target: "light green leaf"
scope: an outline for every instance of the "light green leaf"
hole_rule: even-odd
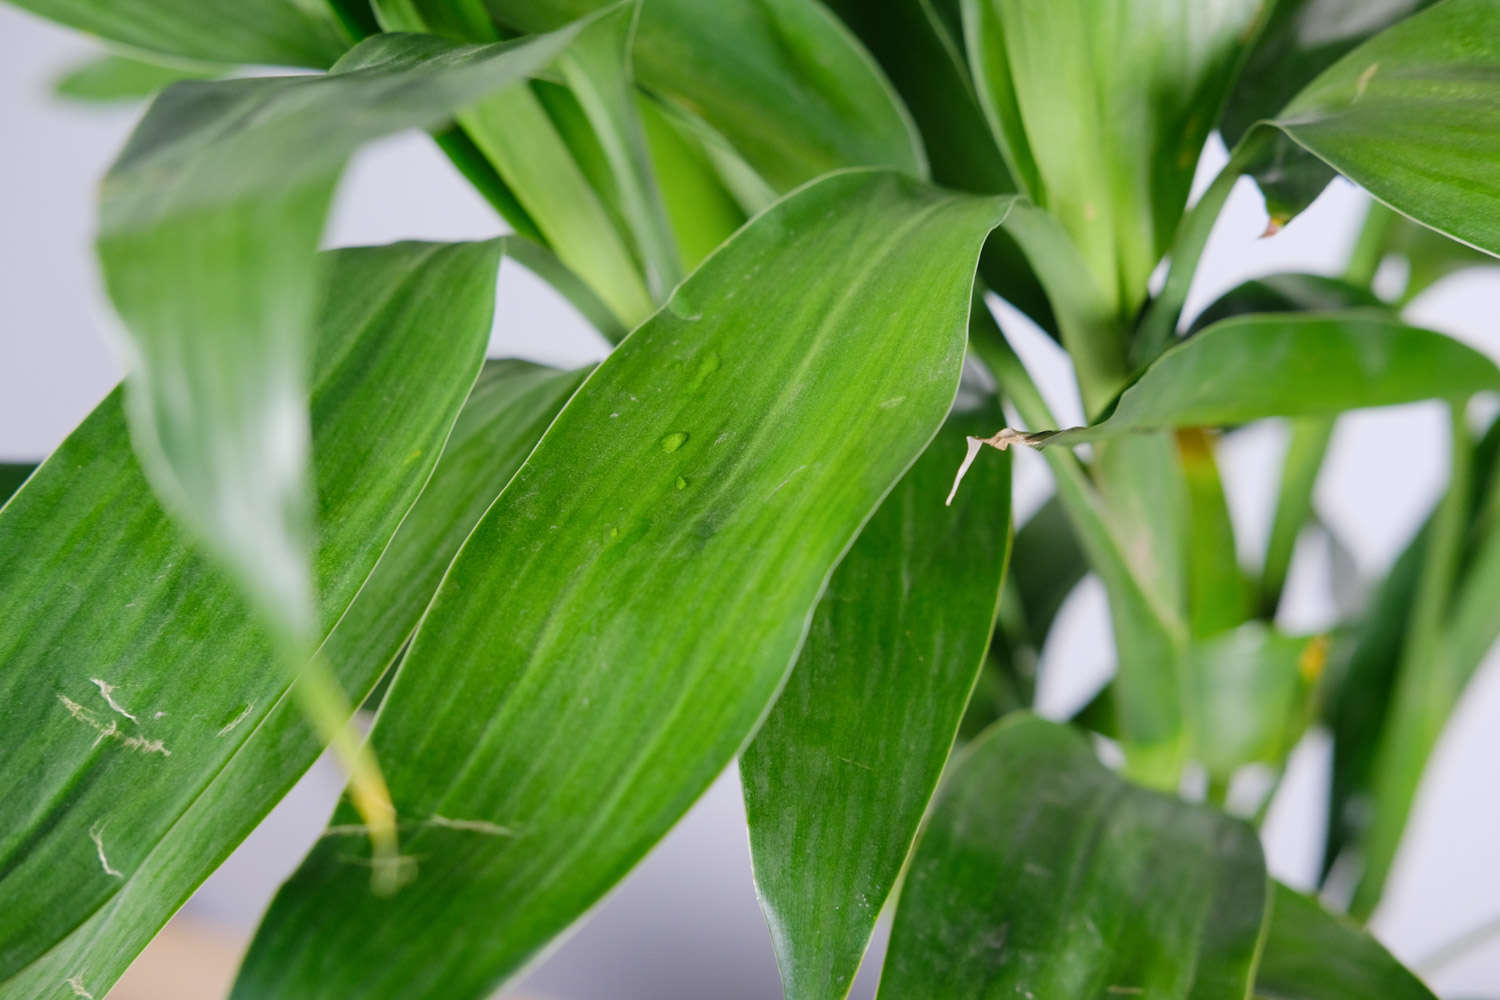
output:
[[[969,59],[982,103],[1021,190],[1058,217],[1079,246],[1096,281],[1108,292],[1120,318],[1131,317],[1146,295],[1148,277],[1167,248],[1184,209],[1200,151],[1214,125],[1261,7],[1260,0],[1057,0],[1043,5],[1022,0],[963,0],[963,19]]]
[[[245,63],[326,68],[351,45],[351,36],[329,8],[299,0],[10,0],[19,7],[68,26],[147,53],[211,63],[228,64]]]
[[[1433,993],[1395,959],[1380,943],[1352,922],[1327,912],[1316,900],[1277,883],[1274,888],[1269,928],[1256,975],[1254,994],[1256,1000],[1436,1000]]]
[[[654,99],[641,94],[638,105],[653,165],[660,184],[668,215],[682,255],[681,266],[684,271],[691,270],[745,221],[745,215],[719,177],[701,141]]]
[[[1214,1000],[1248,995],[1269,892],[1260,846],[1251,828],[1214,811],[1129,785],[1097,762],[1087,742],[1076,731],[1022,714],[997,723],[958,758],[918,845],[898,904],[879,995],[899,999],[1145,997]]]
[[[1280,0],[1268,6],[1267,22],[1249,53],[1219,123],[1227,145],[1232,147],[1261,120],[1271,118],[1323,71],[1365,40],[1416,10],[1431,4],[1433,0]],[[1283,224],[1308,205],[1334,176],[1333,171],[1286,139],[1268,146],[1249,168],[1264,194],[1271,216]]]
[[[992,438],[997,446],[1020,440],[1035,447],[1082,444],[1140,432],[1183,427],[1221,427],[1269,417],[1320,417],[1356,408],[1377,407],[1430,399],[1463,400],[1480,391],[1500,389],[1500,369],[1482,354],[1443,334],[1407,325],[1389,315],[1367,311],[1319,314],[1253,315],[1221,321],[1166,352],[1125,391],[1105,418],[1090,426]]]
[[[1302,146],[1400,212],[1455,239],[1493,254],[1500,254],[1500,7],[1491,0],[1445,0],[1396,24],[1348,54],[1312,82],[1271,122]]]
[[[943,508],[943,498],[966,435],[1000,415],[993,404],[956,414],[885,501],[839,565],[816,611],[792,675],[754,741],[740,759],[756,883],[789,999],[842,998],[847,994],[882,906],[896,881],[951,747],[988,643],[1009,547],[1010,467],[997,462],[953,508]]]
[[[878,68],[838,20],[819,1],[806,0],[649,0],[642,7],[634,52],[634,70],[641,85],[707,122],[777,191],[785,191],[836,168],[864,165],[892,166],[920,176],[926,167],[915,128]],[[498,20],[522,31],[548,31],[602,5],[604,0],[487,0]]]
[[[1322,673],[1327,655],[1326,639],[1283,635],[1261,622],[1252,622],[1193,645],[1189,675],[1193,686],[1195,727],[1194,758],[1205,766],[1212,780],[1227,781],[1241,765],[1257,762],[1280,765],[1313,718],[1312,692]]]
[[[150,479],[172,509],[237,577],[254,605],[295,647],[311,632],[313,595],[307,561],[306,410],[303,393],[307,332],[318,279],[314,253],[335,182],[346,158],[364,141],[398,130],[431,124],[442,115],[549,64],[582,29],[577,27],[512,45],[464,48],[416,36],[378,36],[355,48],[334,75],[177,84],[158,98],[104,182],[99,250],[107,288],[131,335],[127,404],[133,436]]]
[[[218,71],[206,68],[188,68],[166,65],[114,54],[96,57],[68,71],[54,83],[54,92],[61,97],[82,102],[108,102],[140,100],[150,97],[168,85],[182,80],[217,76]]]
[[[512,361],[489,363],[465,404],[434,472],[355,600],[321,650],[353,702],[360,702],[393,660],[416,625],[451,558],[583,376]],[[18,996],[70,998],[70,979],[100,998],[204,877],[260,820],[318,755],[322,743],[303,721],[295,703],[284,696],[274,703],[225,765],[121,886],[120,892],[62,942],[2,988]]]
[[[493,169],[548,245],[607,303],[617,322],[628,328],[642,320],[666,293],[658,286],[655,298],[631,249],[624,219],[615,220],[608,207],[598,178],[589,175],[572,145],[531,83],[523,80],[495,92],[458,115],[459,127]],[[570,76],[599,79],[602,73],[613,75],[614,102],[628,100],[629,89],[623,63],[633,18],[633,5],[619,5],[580,31],[566,52],[559,53],[559,68],[573,67]],[[465,41],[492,43],[501,37],[481,8],[452,8],[449,4],[398,0],[376,5],[381,24],[391,31],[432,31],[442,34],[459,33]],[[610,130],[618,137],[631,130],[628,122]],[[600,115],[608,125],[614,118],[602,109]]]
[[[15,975],[126,889],[147,893],[156,928],[249,827],[210,845],[172,833],[179,820],[288,690],[291,679],[228,582],[200,557],[157,505],[129,451],[118,390],[44,464],[0,516],[0,584],[8,597],[0,608],[0,697],[28,727],[28,739],[0,741],[0,773],[9,792],[0,805],[0,983]],[[490,325],[499,246],[400,244],[387,248],[341,252],[333,257],[329,292],[319,320],[312,405],[320,518],[316,554],[320,636],[343,614],[425,482],[483,358]],[[158,849],[190,873],[173,896],[162,900],[137,879]],[[311,750],[277,788],[278,795],[319,749],[292,712],[289,730]],[[251,795],[260,816],[275,800],[231,781],[224,795]]]
[[[524,964],[625,874],[742,748],[784,681],[829,574],[869,515],[943,422],[959,380],[975,259],[1010,202],[940,193],[889,172],[837,173],[780,202],[720,248],[584,384],[460,552],[401,668],[371,738],[387,766],[393,793],[416,877],[391,899],[372,896],[359,832],[324,840],[278,896],[248,955],[234,996],[290,998],[343,990],[328,978],[335,965],[368,997],[407,997],[440,986],[447,998],[479,997]],[[334,823],[345,828],[354,815],[344,806]]]

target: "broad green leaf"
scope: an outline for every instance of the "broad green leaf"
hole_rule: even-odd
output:
[[[1297,95],[1272,121],[1282,132],[1394,209],[1455,239],[1492,254],[1500,254],[1500,7],[1491,0],[1445,0],[1387,29],[1342,58]]]
[[[218,75],[216,70],[165,65],[120,55],[110,54],[96,57],[70,70],[55,82],[54,89],[58,96],[82,102],[108,102],[140,100],[148,98],[168,85],[183,80]]]
[[[191,889],[227,852],[233,838],[213,854],[171,837],[175,825],[288,689],[291,679],[229,583],[200,556],[160,509],[129,452],[118,390],[44,464],[0,516],[0,586],[8,597],[0,609],[0,696],[28,726],[28,739],[0,742],[0,770],[8,792],[0,809],[0,982],[14,976],[135,881],[158,845],[192,868]],[[318,323],[312,405],[320,518],[316,552],[320,635],[344,613],[425,482],[481,363],[490,325],[499,246],[494,243],[450,246],[411,244],[339,253],[331,259],[329,292]],[[181,900],[185,890],[157,914],[157,927]],[[260,796],[257,816],[275,801]]]
[[[969,59],[982,103],[1020,189],[1058,217],[1079,246],[1096,281],[1109,293],[1121,318],[1131,317],[1146,295],[1148,277],[1166,250],[1184,209],[1200,151],[1213,128],[1262,5],[1259,0],[1059,0],[1041,5],[1023,0],[963,0],[963,18]]]
[[[0,505],[4,504],[21,486],[36,468],[36,463],[24,463],[6,462],[0,464]]]
[[[365,140],[425,124],[551,63],[582,29],[578,27],[511,45],[463,47],[417,36],[377,36],[353,49],[333,75],[176,84],[157,99],[104,182],[99,250],[107,288],[129,331],[130,375],[126,400],[134,439],[152,484],[211,552],[234,573],[256,608],[295,646],[312,633],[312,584],[306,556],[309,513],[304,471],[306,460],[306,330],[318,285],[315,250],[336,179],[347,157]]]
[[[1271,118],[1323,71],[1366,39],[1434,0],[1280,0],[1268,6],[1267,21],[1248,55],[1219,123],[1227,145],[1232,147],[1261,120]],[[1267,146],[1259,159],[1249,168],[1265,196],[1271,216],[1283,223],[1309,205],[1333,177],[1333,171],[1285,139]]]
[[[877,511],[837,569],[819,604],[790,680],[740,762],[758,896],[768,921],[787,998],[842,998],[847,994],[882,906],[896,881],[947,758],[988,643],[1009,548],[1010,467],[999,462],[952,508],[943,508],[943,497],[967,435],[1002,412],[995,403],[955,415]]]
[[[638,103],[652,162],[661,187],[666,209],[681,253],[681,268],[685,272],[695,267],[745,221],[745,215],[719,177],[701,142],[688,129],[666,112],[656,100],[642,94]]]
[[[1283,635],[1261,622],[1251,622],[1194,645],[1191,655],[1195,726],[1194,758],[1205,766],[1211,779],[1227,782],[1239,767],[1251,763],[1281,764],[1313,718],[1312,693],[1322,674],[1327,656],[1327,640],[1321,637],[1298,637]]]
[[[1316,900],[1278,884],[1274,886],[1268,931],[1255,978],[1255,1000],[1435,1000],[1434,994],[1392,956],[1380,943],[1352,922],[1327,912]]]
[[[646,0],[641,9],[634,50],[634,70],[641,85],[707,122],[777,191],[785,191],[836,168],[863,165],[892,166],[920,176],[926,169],[915,128],[878,68],[837,19],[817,0],[657,0]],[[523,31],[548,31],[603,5],[603,0],[486,0],[499,21]]]
[[[155,55],[222,64],[247,63],[325,68],[334,62],[351,44],[351,37],[328,7],[302,0],[10,0],[23,9],[95,36]]]
[[[581,379],[581,373],[558,372],[520,362],[490,362],[467,400],[431,478],[352,604],[321,650],[353,702],[359,702],[394,659],[416,625],[454,553]],[[162,839],[124,882],[119,893],[60,944],[0,989],[19,996],[67,998],[70,980],[100,998],[201,880],[258,822],[320,753],[321,742],[303,721],[294,702],[282,696]]]
[[[778,203],[709,257],[655,316],[631,335],[585,382],[461,550],[398,673],[370,739],[385,760],[415,877],[391,898],[371,895],[362,835],[338,832],[321,842],[278,896],[251,947],[234,996],[294,997],[357,989],[365,997],[421,995],[439,983],[446,998],[481,996],[523,965],[625,874],[741,749],[768,708],[791,666],[830,572],[882,498],[936,432],[959,384],[975,259],[1010,202],[941,193],[886,171],[835,174]],[[354,814],[341,806],[334,829],[348,829]]]
[[[1325,416],[1356,408],[1385,406],[1430,399],[1463,400],[1480,391],[1500,389],[1500,369],[1484,355],[1444,335],[1405,324],[1389,315],[1366,310],[1337,313],[1244,316],[1219,322],[1166,352],[1121,395],[1110,413],[1092,426],[992,438],[997,446],[1019,440],[1036,447],[1106,441],[1121,435],[1171,428],[1227,426],[1264,418]]]
[[[1247,281],[1234,287],[1208,306],[1193,321],[1190,333],[1194,334],[1222,320],[1254,314],[1306,312],[1335,312],[1359,309],[1386,309],[1386,305],[1369,288],[1351,283],[1342,279],[1307,273],[1293,272],[1273,274]]]
[[[995,725],[958,758],[917,847],[898,905],[880,987],[882,998],[1144,997],[1213,1000],[1248,996],[1269,890],[1259,843],[1250,827],[1211,810],[1129,785],[1097,762],[1085,738],[1070,729],[1029,716],[1014,716]]]

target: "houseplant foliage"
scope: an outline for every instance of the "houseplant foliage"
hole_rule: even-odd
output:
[[[483,997],[517,973],[627,873],[725,767],[739,758],[758,888],[788,997],[842,998],[885,905],[896,907],[882,997],[1420,998],[1432,995],[1359,927],[1379,903],[1429,752],[1500,626],[1500,429],[1472,426],[1465,403],[1500,386],[1495,364],[1451,338],[1403,321],[1404,304],[1437,279],[1500,254],[1500,1],[1176,0],[640,0],[15,0],[19,6],[102,38],[114,51],[64,84],[80,98],[156,96],[100,190],[99,263],[124,331],[130,375],[36,471],[6,466],[0,526],[0,697],[28,739],[0,744],[0,997],[102,996],[166,920],[332,741],[343,745],[352,790],[265,916],[234,986],[234,997]],[[1429,519],[1365,604],[1324,635],[1288,635],[1275,622],[1299,535],[1320,531],[1312,492],[1336,419],[1350,409],[1436,399],[1451,405],[1452,481]],[[340,169],[365,141],[423,127],[513,230],[486,242],[318,250]],[[1208,234],[1236,179],[1255,178],[1278,225],[1305,207],[1337,172],[1378,198],[1343,276],[1268,274],[1191,317],[1182,308]],[[1227,795],[1248,771],[1277,775],[1310,726],[1334,736],[1322,901],[1270,881],[1254,827],[1270,796]],[[554,285],[614,348],[593,370],[567,372],[484,356],[500,261],[507,256]],[[1031,715],[1038,656],[1064,598],[1090,572],[1108,594],[1117,668],[1105,689],[1068,724]],[[1214,454],[1222,432],[1269,419],[1290,429],[1268,551],[1241,567]],[[1071,357],[1088,423],[1061,429],[988,309],[996,295],[1026,311]],[[1041,511],[1013,529],[1009,456],[984,444],[1040,447],[1056,489]],[[1194,165],[1215,130],[1231,145],[1228,166],[1189,207]],[[1409,287],[1377,296],[1375,270],[1390,256],[1409,261]],[[379,704],[365,747],[343,724],[368,699]]]

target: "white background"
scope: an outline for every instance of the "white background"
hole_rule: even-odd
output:
[[[86,42],[28,16],[0,6],[0,459],[36,459],[54,447],[122,375],[109,341],[114,322],[100,290],[90,247],[95,187],[139,109],[74,107],[49,96],[51,79],[93,51]],[[639,870],[519,988],[528,996],[576,1000],[669,1000],[708,997],[753,1000],[780,995],[769,943],[754,900],[736,779],[727,774]],[[1500,912],[1500,804],[1494,770],[1500,751],[1500,675],[1493,654],[1442,739],[1376,929],[1409,962]],[[1316,497],[1322,514],[1342,527],[1368,577],[1387,565],[1441,489],[1446,465],[1442,414],[1430,405],[1357,414],[1342,422]],[[403,238],[454,239],[492,236],[501,224],[423,137],[408,134],[361,153],[343,186],[326,242],[342,246]],[[1288,269],[1339,272],[1361,210],[1361,196],[1341,183],[1278,237],[1258,240],[1266,219],[1256,196],[1243,181],[1214,237],[1192,301],[1199,306],[1246,276]],[[277,884],[316,835],[337,792],[334,775],[320,767],[201,891],[179,919],[239,946]],[[506,265],[491,352],[571,365],[595,358],[602,346],[582,322],[525,272]],[[1103,597],[1088,583],[1071,598],[1044,658],[1043,710],[1063,711],[1109,666]],[[1308,883],[1321,841],[1319,802],[1327,746],[1314,736],[1304,745],[1266,833],[1273,871],[1295,885]],[[1264,543],[1283,435],[1271,426],[1237,436],[1223,460],[1243,553],[1257,552]],[[1487,270],[1454,277],[1417,302],[1414,316],[1500,357],[1500,277]],[[1328,624],[1331,611],[1318,552],[1300,549],[1285,625],[1311,629]],[[1500,995],[1500,942],[1432,975],[1431,983],[1448,997]],[[1078,416],[1064,365],[1053,349],[1011,325],[1062,418]],[[1033,455],[1021,457],[1020,506],[1029,511],[1044,493],[1043,473]],[[866,967],[854,995],[872,996],[873,970]],[[1206,167],[1223,161],[1219,149],[1206,156]]]

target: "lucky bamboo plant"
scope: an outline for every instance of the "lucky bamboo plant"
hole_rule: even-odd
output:
[[[756,880],[788,998],[844,997],[883,908],[894,907],[882,998],[1430,998],[1430,992],[1359,927],[1380,901],[1429,752],[1500,625],[1500,426],[1473,425],[1468,400],[1500,389],[1497,365],[1452,338],[1402,320],[1405,303],[1443,275],[1500,253],[1500,0],[235,0],[12,0],[106,41],[115,51],[64,82],[76,96],[156,95],[100,189],[97,258],[123,333],[129,376],[21,485],[0,513],[0,901],[0,997],[102,997],[157,930],[331,743],[351,775],[345,803],[264,916],[232,991],[235,998],[479,998],[510,980],[617,883],[732,761],[739,760]],[[1342,533],[1315,513],[1312,489],[1340,412],[1434,398],[1451,403],[1452,484],[1373,595],[1322,635],[1289,634],[1275,624],[1298,536]],[[318,249],[342,166],[367,140],[424,128],[511,227],[488,242]],[[1267,274],[1193,316],[1183,306],[1210,231],[1237,179],[1257,181],[1275,230],[1339,173],[1376,198],[1345,275]],[[591,371],[485,359],[499,263],[507,255],[554,286],[616,347]],[[1312,726],[1328,730],[1334,746],[1321,900],[1269,880],[1256,828],[1292,748]],[[1046,721],[1031,713],[1039,651],[1067,594],[1093,574],[1109,597],[1114,676],[1075,719]],[[1221,436],[1264,419],[1290,428],[1269,546],[1241,566],[1215,455]],[[1086,425],[1062,429],[990,310],[999,298],[1031,317],[1072,359]],[[1056,493],[1013,530],[1009,446],[1042,449]],[[1195,166],[1214,132],[1232,152],[1218,178],[1189,205]],[[1374,274],[1392,257],[1407,261],[1407,287],[1376,294]],[[367,742],[349,722],[360,704],[374,712]]]

